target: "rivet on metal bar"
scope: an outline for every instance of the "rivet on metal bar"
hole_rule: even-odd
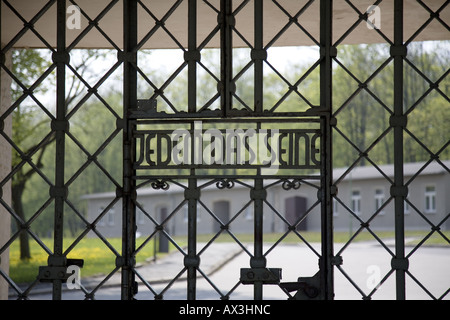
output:
[[[338,187],[336,185],[332,185],[330,188],[330,192],[331,196],[337,196],[338,194]]]
[[[69,192],[67,187],[58,187],[52,186],[50,187],[50,191],[49,193],[51,198],[60,198],[67,199],[68,195],[68,191]]]
[[[397,258],[393,257],[391,261],[391,265],[392,269],[397,270],[402,270],[407,271],[409,267],[409,260],[406,258]]]
[[[396,197],[398,196],[406,198],[408,194],[408,187],[406,186],[398,186],[393,185],[390,189],[390,193],[392,197]]]
[[[251,189],[250,192],[250,198],[253,200],[265,200],[267,195],[267,191],[264,189],[259,190]]]
[[[33,90],[29,89],[24,89],[23,92],[25,95],[29,95],[33,94]]]
[[[185,199],[192,199],[199,200],[201,194],[200,189],[196,188],[192,189],[186,189],[184,193],[185,197]]]
[[[29,155],[25,154],[22,154],[20,157],[23,161],[28,162],[32,160],[32,159]]]
[[[360,20],[362,20],[367,21],[368,17],[368,12],[366,12],[364,13],[359,15]]]
[[[227,15],[225,18],[228,25],[232,27],[234,27],[236,24],[236,20],[234,16],[235,15]],[[221,25],[223,22],[222,16],[223,18],[223,16],[220,12],[217,20],[219,25]]]
[[[430,154],[430,159],[433,160],[438,160],[440,158],[438,154],[432,154],[431,156]]]
[[[117,256],[115,260],[115,264],[117,268],[119,268],[125,265],[125,261],[124,257],[120,256]]]
[[[331,258],[331,264],[335,266],[338,266],[343,264],[343,260],[342,256],[338,255]]]
[[[439,16],[439,12],[434,12],[430,13],[430,18],[434,18],[432,19],[436,18],[439,18],[440,14]]]
[[[363,228],[368,228],[369,227],[369,223],[365,222],[363,223],[362,223],[359,225]]]
[[[54,131],[59,131],[68,132],[70,128],[70,126],[69,121],[65,120],[52,120],[51,123],[51,130]]]
[[[259,60],[266,60],[267,58],[267,51],[263,49],[259,50],[258,49],[254,49],[252,50],[251,51],[251,59],[252,61]]]
[[[30,227],[30,225],[26,223],[20,225],[20,229],[26,231],[24,230],[28,230]]]
[[[335,117],[331,117],[329,122],[330,126],[335,127],[337,126],[337,118]]]
[[[184,54],[184,60],[187,62],[191,61],[195,61],[200,62],[201,60],[201,54],[199,50],[194,50],[192,51],[185,51]]]
[[[119,118],[117,119],[116,120],[116,129],[121,130],[124,128],[124,120],[120,118]]]
[[[97,88],[90,88],[86,91],[88,91],[88,93],[92,94],[96,94],[98,92]]]
[[[392,57],[399,56],[406,57],[407,55],[407,46],[403,45],[399,46],[391,46],[390,49],[390,56]]]
[[[70,62],[70,56],[68,52],[54,52],[52,55],[52,59],[53,63],[58,64],[56,63],[60,63],[69,64]]]
[[[337,48],[333,46],[329,47],[329,49],[327,49],[327,47],[322,46],[320,49],[320,57],[323,58],[328,55],[327,54],[327,52],[329,56],[333,58],[337,57]]]
[[[435,82],[437,83],[430,83],[430,89],[438,89],[439,87],[439,83]]]
[[[184,266],[188,268],[198,268],[200,264],[200,257],[196,256],[192,256],[186,255],[184,258]]]
[[[118,51],[117,56],[118,61],[121,62],[129,62],[136,63],[137,61],[137,56],[135,52],[129,52],[125,53],[122,51]]]
[[[403,115],[404,116],[398,116],[394,115],[390,117],[390,126],[393,127],[400,127],[405,128],[407,125],[407,116]]]

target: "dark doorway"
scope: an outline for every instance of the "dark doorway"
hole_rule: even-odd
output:
[[[228,223],[230,219],[230,214],[229,201],[218,201],[213,203],[213,211],[214,213],[220,221],[224,224]],[[220,229],[221,225],[219,223],[215,222],[214,224],[213,222],[213,232],[215,233],[219,232],[221,228]]]
[[[292,225],[296,224],[297,222],[305,216],[306,212],[307,200],[305,197],[296,196],[285,199],[285,217],[288,222]],[[307,229],[307,220],[303,219],[297,226],[297,230],[301,230],[306,231]]]

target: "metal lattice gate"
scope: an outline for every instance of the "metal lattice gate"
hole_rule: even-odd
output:
[[[114,262],[92,289],[80,286],[85,298],[92,299],[114,277],[120,275],[121,299],[134,299],[138,287],[151,292],[156,299],[163,299],[174,283],[186,277],[186,299],[196,299],[198,279],[206,280],[220,299],[229,299],[242,286],[253,286],[253,298],[264,299],[264,286],[278,286],[286,299],[334,299],[334,276],[339,272],[364,299],[371,298],[385,282],[395,278],[396,298],[406,299],[406,279],[410,279],[433,298],[447,298],[449,288],[433,295],[409,269],[409,260],[430,236],[437,235],[450,243],[443,230],[449,219],[448,211],[433,222],[408,197],[408,189],[431,163],[436,164],[448,175],[450,171],[442,157],[448,157],[450,139],[445,134],[441,145],[433,149],[408,127],[408,121],[426,97],[435,94],[448,106],[448,68],[436,79],[430,79],[408,56],[408,49],[432,23],[445,31],[448,40],[448,0],[431,6],[420,0],[407,2],[429,17],[405,37],[405,1],[339,1],[185,0],[169,1],[157,11],[150,1],[107,1],[91,13],[77,1],[49,0],[28,18],[13,1],[2,0],[2,9],[24,25],[5,39],[2,26],[1,68],[22,92],[2,112],[0,120],[2,138],[19,159],[0,182],[2,191],[1,207],[19,227],[0,246],[0,254],[5,254],[24,232],[48,255],[47,265],[41,265],[35,281],[25,286],[17,284],[2,266],[0,274],[14,298],[27,299],[42,282],[51,282],[53,299],[62,299],[67,266],[82,262],[68,258],[90,233],[95,235],[110,252]],[[370,11],[380,7],[394,17],[387,29],[371,28],[370,34],[384,44],[385,60],[363,79],[339,57],[345,43],[352,43],[355,29],[374,27]],[[389,269],[369,293],[361,287],[345,267],[345,253],[361,232],[369,232],[389,257]],[[369,163],[390,187],[388,198],[366,218],[360,217],[357,206],[351,205],[337,192],[344,181],[362,162]],[[202,257],[223,236],[229,237],[248,258],[249,268],[243,265],[230,288],[219,288],[202,269]],[[150,243],[168,241],[184,265],[160,291],[138,269],[136,259]],[[36,207],[27,218],[19,216],[4,195],[8,185],[22,168],[30,168],[50,191],[48,199]],[[47,68],[30,84],[21,80],[6,63],[7,54],[29,33],[38,39],[50,60]],[[292,236],[308,248],[317,264],[317,273],[308,277],[298,273],[299,281],[281,282],[284,267],[267,261],[284,240]],[[117,53],[117,59],[104,74],[91,82],[73,64],[75,48],[86,46],[83,42],[93,31]],[[301,34],[316,53],[316,58],[300,76],[283,73],[270,58],[269,50],[296,34]],[[28,98],[37,105],[35,112],[44,113],[50,128],[29,151],[6,130],[13,114]],[[93,219],[83,214],[71,192],[94,166],[115,194]],[[364,93],[382,113],[378,118],[387,120],[370,142],[356,141],[342,115],[355,108],[356,115],[364,112],[366,105],[351,106]],[[90,99],[97,99],[111,121],[107,136],[95,148],[78,139],[75,127],[84,119],[77,117]],[[160,79],[145,69],[152,64],[152,55],[145,57],[140,54],[155,39],[163,38],[182,55],[182,63]],[[337,203],[360,225],[349,240],[335,254],[333,239],[333,207]],[[431,231],[408,253],[405,248],[405,204],[422,217]],[[237,189],[247,199],[223,216],[205,200],[204,194],[212,189],[225,193]],[[290,195],[313,194],[300,216],[289,217],[274,204],[275,187]],[[160,199],[176,188],[181,195],[169,210],[155,214],[141,203],[140,192],[149,186]],[[407,138],[415,142],[427,155],[427,161],[410,178],[404,175],[404,151]],[[393,206],[394,248],[389,247],[370,226],[389,204]],[[117,245],[101,232],[100,224],[117,205],[121,205],[121,244]],[[405,68],[410,68],[430,87],[408,105],[404,92]],[[333,145],[338,138],[350,145],[351,155],[345,171],[333,177]],[[67,5],[77,6],[88,24],[70,42],[67,38]],[[344,101],[333,101],[336,67],[357,85]],[[394,173],[391,178],[373,158],[372,151],[389,139]],[[34,92],[55,71],[55,110],[48,108]],[[33,226],[49,210],[53,217],[52,248],[33,230]],[[121,96],[123,106],[118,107],[102,95],[101,89],[116,75],[122,82]],[[121,173],[103,165],[102,156],[118,140],[122,146]],[[371,87],[371,82],[391,66],[391,102]],[[122,19],[123,42],[120,46],[101,24],[119,11]],[[79,80],[88,92],[69,109],[67,79],[68,73]],[[312,215],[319,221],[320,245],[316,246],[304,237],[301,227]],[[41,34],[40,24],[52,10],[56,10],[56,33],[51,41]],[[274,103],[267,104],[266,72],[276,76],[281,88]],[[86,158],[77,170],[66,172],[69,144]],[[252,222],[252,244],[247,243],[234,231],[246,216]],[[66,221],[70,215],[81,221],[82,229],[71,241],[65,238]],[[209,238],[199,243],[200,213],[216,227]],[[284,229],[268,246],[266,239],[269,216]],[[53,153],[55,166],[48,171],[41,168],[41,155],[49,144]],[[314,98],[302,91],[301,86],[315,76],[318,89]],[[175,237],[169,229],[184,214],[184,238]],[[138,222],[141,218],[149,221],[148,234],[139,242],[136,236]],[[351,13],[352,22],[336,27],[341,8]],[[268,7],[282,19],[275,29],[267,23]],[[186,18],[182,34],[171,25],[179,15]],[[209,24],[199,37],[198,24],[204,17],[197,12],[207,13]],[[177,105],[172,99],[175,91],[186,96],[187,105]],[[204,97],[199,75],[207,76],[210,95]],[[210,48],[220,48],[212,55],[217,63],[210,65],[203,58]],[[314,15],[314,25],[305,25],[308,15]],[[285,102],[295,97],[297,104],[292,109]],[[234,52],[237,46],[245,55],[244,59]]]

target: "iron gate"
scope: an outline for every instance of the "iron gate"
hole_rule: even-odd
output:
[[[263,299],[263,285],[278,285],[288,298],[311,299],[334,299],[334,272],[339,271],[365,299],[377,293],[377,288],[366,294],[345,270],[345,251],[362,231],[368,231],[390,256],[391,266],[379,284],[395,276],[397,299],[406,299],[406,276],[435,298],[409,270],[409,259],[430,235],[437,234],[449,241],[441,229],[449,218],[448,213],[441,221],[431,222],[407,198],[409,186],[431,162],[438,163],[448,174],[450,169],[438,158],[448,152],[449,138],[436,150],[432,150],[407,128],[407,121],[425,97],[434,92],[448,103],[448,93],[438,85],[445,84],[448,69],[437,79],[430,79],[408,59],[407,49],[433,21],[449,32],[449,25],[441,17],[449,3],[445,1],[434,9],[420,0],[413,2],[430,16],[405,39],[404,32],[404,0],[368,1],[376,7],[383,5],[394,17],[390,34],[378,28],[371,30],[389,50],[386,60],[365,79],[360,79],[339,58],[340,48],[355,30],[373,22],[365,7],[350,1],[308,0],[293,4],[274,0],[269,3],[283,14],[284,21],[280,30],[271,30],[272,38],[267,41],[264,9],[269,1],[252,0],[183,0],[171,1],[162,12],[155,13],[150,2],[138,0],[108,1],[96,15],[88,15],[80,4],[82,17],[89,23],[69,45],[66,40],[67,4],[79,5],[77,1],[49,0],[29,19],[15,9],[14,1],[2,0],[2,9],[23,22],[24,27],[2,47],[2,68],[24,93],[1,115],[1,135],[21,159],[0,183],[3,189],[22,166],[31,167],[51,190],[48,200],[29,217],[23,218],[16,214],[7,200],[1,199],[2,205],[19,227],[0,249],[3,254],[24,231],[48,254],[47,266],[42,266],[35,282],[23,287],[15,283],[5,270],[0,270],[1,275],[18,299],[28,298],[36,286],[44,280],[52,283],[53,299],[61,299],[66,266],[79,262],[67,258],[88,233],[94,233],[112,253],[116,263],[101,282],[91,289],[80,287],[89,300],[114,276],[121,272],[121,298],[126,300],[134,298],[139,283],[160,299],[183,274],[187,274],[187,299],[196,299],[198,275],[205,278],[221,299],[228,299],[239,286],[253,285],[255,299]],[[341,182],[363,161],[370,163],[391,186],[389,200],[395,207],[395,249],[391,250],[369,225],[383,209],[378,209],[365,221],[337,194]],[[239,279],[229,292],[220,290],[202,270],[201,257],[223,233],[227,235],[248,255],[250,268],[242,268]],[[162,291],[157,292],[136,267],[136,257],[147,244],[158,237],[167,239],[183,258],[183,268]],[[267,53],[292,28],[305,35],[319,55],[303,75],[292,81],[271,63]],[[357,144],[340,122],[340,116],[360,93],[368,94],[385,113],[388,123],[371,143]],[[315,276],[288,283],[281,282],[282,267],[267,265],[267,257],[290,234],[308,246],[318,261],[318,272]],[[110,69],[92,84],[85,80],[71,64],[71,51],[92,31],[98,32],[117,53],[117,60]],[[34,83],[24,84],[5,63],[6,55],[27,31],[36,36],[51,56],[51,64]],[[103,172],[107,180],[116,190],[116,196],[93,221],[88,220],[70,197],[70,188],[93,166]],[[8,135],[4,123],[26,98],[31,98],[46,115],[51,129],[33,149],[26,150]],[[107,138],[93,151],[78,140],[69,124],[90,97],[98,99],[112,116],[114,128]],[[153,39],[157,33],[162,33],[183,54],[183,62],[169,76],[158,83],[146,72],[139,54],[145,44]],[[292,222],[275,208],[267,196],[275,185],[288,192],[310,187],[318,196],[307,208],[305,214]],[[226,221],[201,200],[202,190],[213,187],[225,192],[237,186],[246,192],[249,200]],[[164,218],[155,218],[139,201],[139,189],[150,186],[162,195],[175,185],[183,190],[184,198]],[[333,201],[337,201],[360,223],[360,227],[335,255],[333,247]],[[431,227],[430,233],[407,254],[405,248],[404,203],[412,207]],[[418,143],[428,155],[429,160],[411,179],[405,180],[403,150],[406,136]],[[122,243],[119,249],[95,227],[120,202],[122,206]],[[123,67],[123,114],[118,113],[99,92],[102,85]],[[339,177],[332,177],[333,140],[336,136],[351,144],[354,156],[346,171]],[[102,152],[109,147],[123,133],[123,173],[119,179],[98,160]],[[404,76],[405,64],[412,68],[430,87],[410,105],[405,106]],[[344,102],[333,103],[333,70],[336,66],[343,69],[358,86]],[[394,177],[390,178],[371,157],[370,152],[388,136],[392,138]],[[50,111],[33,93],[52,71],[56,71],[56,112]],[[54,211],[53,248],[49,248],[33,230],[33,222],[47,209]],[[392,106],[370,88],[370,84],[389,64],[393,65]],[[306,217],[319,208],[320,217],[320,249],[313,248],[298,228]],[[123,12],[123,49],[102,28],[102,19],[117,8]],[[233,231],[233,226],[247,208],[252,208],[254,226],[252,246],[248,247]],[[52,46],[34,27],[50,9],[57,7],[56,46]],[[266,250],[264,246],[264,218],[268,211],[285,225],[286,231]],[[67,109],[66,75],[70,72],[81,81],[88,92],[71,110]],[[265,104],[264,74],[267,70],[276,75],[285,87],[274,105]],[[183,207],[187,208],[187,243],[178,243],[165,226],[181,212]],[[198,207],[218,226],[218,231],[198,249]],[[65,173],[66,145],[72,142],[87,159],[77,172]],[[70,243],[64,244],[64,219],[70,212],[83,222],[83,231]],[[50,141],[54,141],[55,168],[51,175],[41,169],[39,160],[33,159]],[[354,13],[354,20],[338,33],[333,28],[333,5],[339,5]],[[174,105],[167,93],[176,79],[185,76],[187,105]],[[153,223],[154,229],[142,243],[136,243],[137,209]],[[173,16],[181,11],[187,16],[186,39],[178,39],[167,25]],[[198,38],[199,6],[217,18],[202,40]],[[200,102],[198,80],[199,72],[206,73],[218,91]],[[319,97],[312,101],[299,87],[314,73],[319,73]],[[202,54],[215,40],[220,46],[217,71],[202,61]],[[237,71],[234,64],[236,42],[247,54],[244,64]],[[301,22],[315,8],[318,30],[312,31]],[[239,28],[250,12],[253,23],[252,40]],[[302,107],[291,110],[283,109],[283,102],[293,96],[300,100]],[[250,98],[244,96],[239,86],[250,79],[252,83]],[[138,30],[138,16],[153,23],[149,30]],[[149,97],[140,96],[139,87],[149,88]],[[447,290],[436,298],[445,298]]]
[[[246,1],[233,5],[232,1],[222,1],[215,6],[209,1],[204,2],[217,17],[217,24],[199,45],[197,37],[197,1],[188,1],[187,50],[180,46],[184,56],[184,63],[159,87],[155,86],[149,78],[144,79],[155,91],[148,100],[137,100],[134,91],[137,86],[137,75],[143,73],[133,58],[126,70],[125,87],[132,91],[133,100],[128,103],[125,146],[131,148],[123,153],[128,156],[126,173],[130,190],[124,189],[124,194],[130,194],[130,198],[124,197],[125,224],[123,238],[132,240],[129,249],[134,255],[135,211],[137,206],[155,225],[155,230],[147,240],[161,233],[181,251],[184,258],[184,269],[175,278],[187,272],[187,299],[196,299],[197,272],[208,278],[202,271],[201,261],[202,253],[223,233],[228,233],[242,248],[249,255],[250,267],[241,269],[241,277],[238,284],[254,285],[254,299],[263,299],[263,284],[279,285],[290,296],[288,290],[307,292],[313,298],[328,298],[332,297],[331,238],[332,230],[330,217],[331,213],[329,193],[328,189],[331,183],[330,134],[327,130],[330,119],[325,102],[320,106],[313,105],[304,111],[279,112],[278,105],[268,107],[264,103],[263,69],[271,43],[263,45],[263,1]],[[320,260],[320,272],[308,282],[286,285],[281,283],[281,268],[267,268],[267,254],[291,232],[303,237],[295,230],[305,217],[289,222],[267,201],[268,188],[281,183],[285,190],[298,189],[302,183],[317,188],[318,199],[305,213],[309,212],[317,205],[322,213],[322,252],[315,252]],[[156,221],[138,202],[136,189],[149,183],[153,188],[164,192],[174,184],[184,189],[184,199],[163,221]],[[236,185],[244,186],[248,193],[248,201],[226,222],[202,202],[201,191],[212,184],[223,190],[231,189]],[[268,252],[264,252],[263,209],[267,204],[286,225],[287,231]],[[182,250],[163,228],[183,205],[187,205],[187,251]],[[251,205],[254,212],[253,250],[249,250],[233,233],[233,222]],[[198,251],[197,240],[198,208],[203,208],[221,228],[202,249]],[[165,96],[163,91],[187,68],[187,106],[175,106]],[[201,61],[202,51],[216,35],[220,35],[220,73],[216,75]],[[197,68],[203,68],[217,84],[217,93],[203,105],[198,102]],[[252,45],[235,27],[241,11],[250,5],[254,14],[254,40]],[[249,48],[250,56],[243,69],[236,73],[233,69],[233,41],[238,36]],[[249,105],[239,95],[236,82],[252,67],[254,75],[253,104]],[[130,265],[131,272],[123,268],[124,283],[133,283],[136,275],[153,291],[150,284]],[[139,47],[134,35],[137,29],[130,29],[130,46],[134,55]],[[329,63],[324,52],[322,59],[313,64],[309,72],[321,66],[324,71]],[[132,287],[123,285],[122,297],[133,297]],[[297,19],[312,2],[301,7],[288,24]],[[301,79],[295,84],[289,84],[289,90],[296,91]],[[183,1],[177,1],[168,13],[180,6]],[[131,4],[131,12],[136,15],[137,4]],[[156,23],[156,27],[164,27],[164,18]],[[283,34],[282,30],[273,38],[272,43]],[[285,154],[284,159],[277,153],[283,148]],[[322,15],[331,13],[324,5]],[[231,296],[218,291],[222,299]],[[165,102],[169,106],[165,108],[158,105]]]

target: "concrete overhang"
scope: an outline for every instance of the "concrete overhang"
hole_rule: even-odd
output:
[[[406,40],[414,34],[424,23],[429,22],[424,30],[417,34],[413,41],[438,40],[450,40],[450,32],[440,23],[439,19],[448,24],[450,20],[450,4],[443,8],[436,19],[434,12],[446,4],[446,0],[429,0],[424,2],[431,12],[425,8],[415,0],[404,0],[404,35]],[[48,44],[54,47],[56,43],[56,2],[45,0],[9,0],[10,5],[29,23],[47,3],[51,3],[46,11],[32,26]],[[1,38],[3,44],[10,42],[21,30],[26,31],[12,46],[18,48],[36,48],[45,47],[44,43],[24,23],[7,4],[2,3],[1,14]],[[138,3],[138,40],[142,39],[154,28],[155,33],[141,45],[141,49],[168,48],[179,48],[178,44],[169,35],[142,6]],[[118,47],[122,49],[123,35],[123,2],[119,0],[98,22],[98,26]],[[334,0],[333,5],[333,42],[337,41],[359,19],[359,14],[344,0]],[[264,0],[264,42],[269,43],[289,22],[289,16],[271,1]],[[164,28],[179,41],[182,46],[187,47],[187,1],[183,1],[164,23]],[[198,43],[202,42],[217,25],[217,13],[202,1],[198,1]],[[319,39],[320,23],[319,15],[320,1],[315,0],[298,18],[298,23],[315,39]],[[375,43],[386,42],[377,32],[368,28],[366,22],[362,21],[340,44]],[[286,31],[273,45],[278,46],[302,46],[315,45],[311,38],[294,23]],[[253,41],[253,1],[250,1],[236,16],[236,28],[251,44]],[[394,0],[384,0],[379,4],[381,32],[393,42],[393,24]],[[111,44],[93,24],[90,30],[77,44],[75,48],[114,48]],[[111,0],[76,0],[77,6],[94,21],[109,4]],[[141,0],[156,18],[161,20],[177,1],[173,0]],[[307,1],[303,0],[277,0],[291,16],[295,16]],[[67,45],[73,42],[89,25],[88,19],[81,14],[81,29],[67,29]],[[363,14],[375,0],[352,0],[356,7]],[[218,32],[205,47],[218,47],[220,39]],[[238,48],[245,45],[236,32],[232,44]],[[215,8],[219,8],[219,0],[208,0]],[[68,11],[67,18],[71,17],[74,12]],[[234,0],[235,6],[243,1]],[[67,6],[72,4],[67,0]]]

